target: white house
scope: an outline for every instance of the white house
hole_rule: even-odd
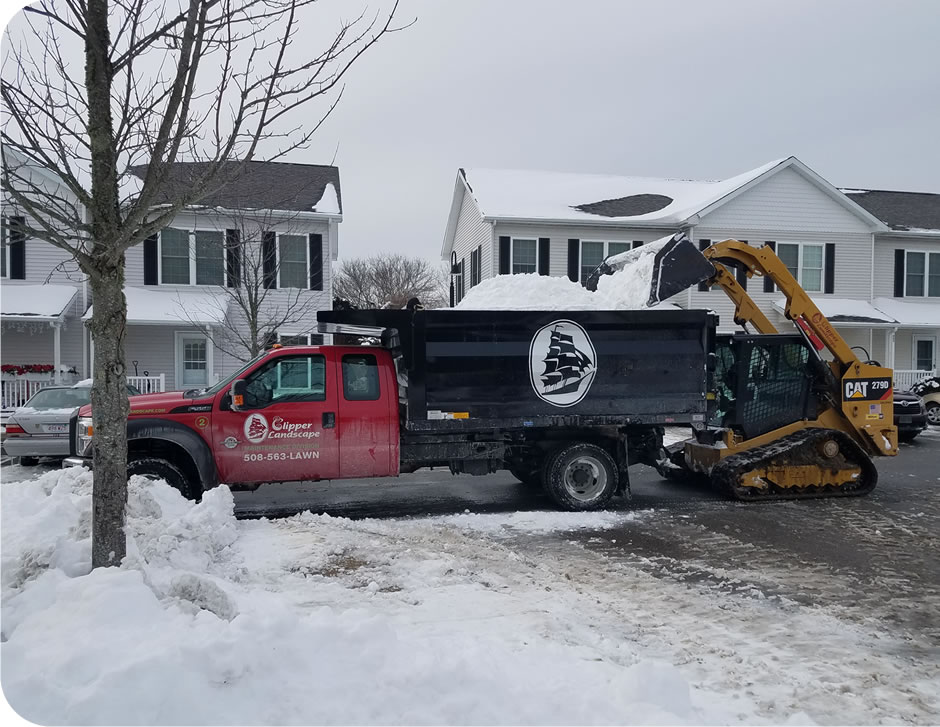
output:
[[[536,273],[582,280],[607,256],[682,230],[702,247],[731,237],[757,245],[770,244],[850,345],[862,346],[871,356],[896,369],[896,384],[907,387],[920,372],[936,370],[940,329],[940,194],[839,190],[793,156],[718,182],[515,170],[459,169],[442,247],[442,257],[453,265],[455,302],[483,279],[500,274]],[[733,331],[732,304],[722,292],[702,285],[670,299],[683,308],[708,308],[720,313],[722,331]],[[790,325],[782,315],[782,296],[774,290],[770,280],[738,278],[781,330]]]
[[[338,225],[342,220],[339,170],[333,166],[261,162],[250,162],[236,180],[179,214],[164,230],[126,252],[126,295],[128,304],[127,355],[130,382],[146,390],[204,387],[237,369],[242,363],[223,342],[227,330],[244,326],[244,316],[225,289],[242,284],[243,272],[256,261],[266,294],[265,310],[278,309],[294,303],[304,312],[276,332],[282,342],[317,342],[315,310],[332,308],[330,262],[338,256]],[[85,324],[93,311],[89,287],[67,252],[38,239],[27,239],[21,228],[25,216],[12,205],[4,203],[0,295],[2,302],[2,362],[4,366],[55,367],[54,379],[73,369],[72,378],[91,376],[92,343]],[[177,163],[169,184],[184,184],[196,165]],[[23,395],[14,391],[10,375],[4,374],[5,406]],[[131,170],[142,177],[144,169]]]

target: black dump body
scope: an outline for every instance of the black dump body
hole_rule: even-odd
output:
[[[707,355],[713,351],[717,316],[701,310],[582,311],[468,311],[446,310],[362,310],[318,312],[319,323],[384,329],[383,342],[399,354],[399,381],[406,386],[404,425],[410,432],[477,431],[487,428],[687,423],[705,421],[706,407]],[[327,325],[320,329],[334,332],[339,329]]]

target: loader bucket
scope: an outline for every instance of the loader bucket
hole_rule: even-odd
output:
[[[637,275],[650,277],[648,305],[652,306],[709,278],[715,273],[715,268],[685,235],[679,234],[608,258],[587,279],[586,286],[589,290],[596,290],[600,277],[628,268],[635,270]]]

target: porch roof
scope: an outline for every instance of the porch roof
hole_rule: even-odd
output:
[[[915,302],[879,297],[870,302],[865,300],[821,297],[812,299],[825,317],[833,324],[843,326],[861,326],[871,328],[895,328],[928,327],[940,328],[940,303]],[[786,304],[786,299],[777,299],[773,304],[775,309],[783,314]]]
[[[228,299],[225,294],[208,291],[151,290],[129,287],[124,290],[127,303],[127,323],[137,325],[177,325],[181,324],[198,325],[218,325],[224,322],[227,311]],[[84,322],[90,320],[93,314],[92,305],[83,317]]]
[[[36,322],[56,322],[62,320],[78,292],[77,287],[65,285],[18,285],[6,283],[2,286],[0,312],[4,320]]]

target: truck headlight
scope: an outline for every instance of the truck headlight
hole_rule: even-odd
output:
[[[84,456],[90,448],[93,435],[93,426],[91,417],[79,417],[77,424],[77,441],[76,454],[80,456]]]

